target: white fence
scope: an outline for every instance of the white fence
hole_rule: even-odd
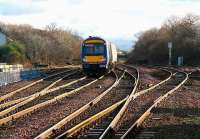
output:
[[[10,83],[17,82],[23,80],[28,80],[38,77],[40,77],[42,73],[38,70],[34,70],[36,69],[32,70],[23,70],[15,72],[0,72],[0,86],[9,84]]]
[[[23,65],[19,64],[13,65],[9,65],[5,63],[0,63],[0,71],[3,72],[13,72],[23,70]]]

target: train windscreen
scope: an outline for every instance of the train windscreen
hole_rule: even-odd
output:
[[[105,53],[105,45],[101,44],[86,44],[85,46],[84,44],[83,50],[85,55],[104,55]]]

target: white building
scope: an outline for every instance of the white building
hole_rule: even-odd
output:
[[[7,42],[7,38],[5,34],[1,32],[0,33],[0,46],[2,46],[6,44]]]

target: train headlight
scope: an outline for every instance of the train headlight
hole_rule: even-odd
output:
[[[106,59],[104,58],[102,58],[101,61],[102,62],[106,61]]]
[[[87,59],[85,58],[83,58],[83,62],[87,62]]]

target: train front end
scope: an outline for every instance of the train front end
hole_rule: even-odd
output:
[[[82,67],[84,72],[89,75],[100,74],[105,73],[108,67],[108,52],[106,43],[107,42],[102,39],[98,37],[89,37],[89,38],[85,40],[82,44],[81,58],[82,60]]]

